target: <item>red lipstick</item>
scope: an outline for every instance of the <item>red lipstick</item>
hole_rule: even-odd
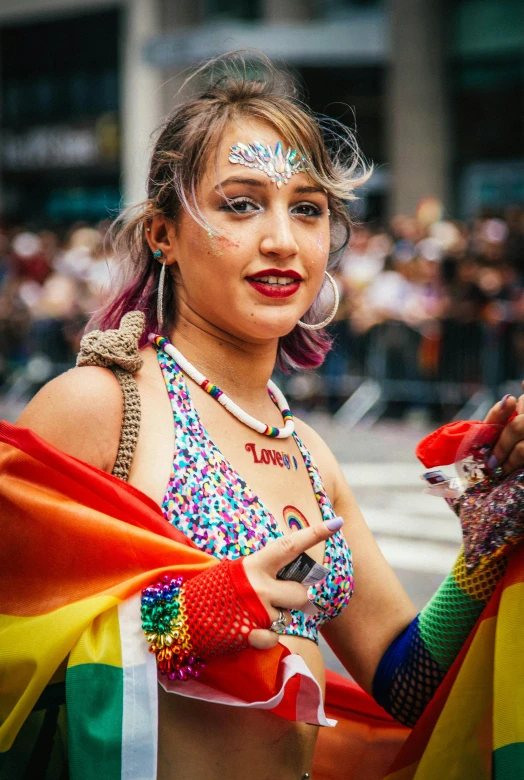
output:
[[[294,279],[301,281],[302,279],[301,275],[297,272],[291,269],[287,270],[271,268],[262,270],[250,275],[248,278],[256,278],[270,276],[279,277],[281,278],[286,277]]]
[[[246,278],[251,287],[266,297],[277,298],[286,298],[291,296],[298,291],[302,277],[295,270],[291,270],[276,269],[272,268],[259,271]],[[295,280],[282,285],[277,282],[269,281],[270,277],[277,278],[282,278]]]

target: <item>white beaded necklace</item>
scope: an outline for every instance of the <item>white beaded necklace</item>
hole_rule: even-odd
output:
[[[282,439],[290,437],[294,433],[295,427],[292,413],[289,408],[286,399],[278,387],[270,379],[267,386],[270,396],[274,399],[282,415],[285,424],[283,428],[272,427],[261,422],[244,411],[223,392],[217,386],[213,384],[172,345],[167,338],[154,334],[149,334],[149,341],[161,348],[176,361],[180,367],[189,377],[214,398],[235,417],[250,428],[269,437]]]

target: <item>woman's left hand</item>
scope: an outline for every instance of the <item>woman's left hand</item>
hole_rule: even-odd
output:
[[[524,394],[517,399],[510,395],[505,395],[501,401],[494,405],[483,422],[499,424],[505,426],[487,461],[487,465],[491,470],[500,465],[507,475],[514,470],[524,467]],[[517,416],[508,423],[508,419],[517,411]]]

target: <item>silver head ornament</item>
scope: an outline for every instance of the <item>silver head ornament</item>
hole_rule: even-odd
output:
[[[236,164],[240,164],[250,168],[256,168],[266,173],[272,182],[276,183],[277,188],[288,183],[292,175],[308,170],[308,161],[305,156],[300,157],[297,150],[289,148],[284,153],[281,141],[277,142],[274,152],[270,144],[265,145],[256,141],[247,145],[240,142],[230,148],[229,162]]]

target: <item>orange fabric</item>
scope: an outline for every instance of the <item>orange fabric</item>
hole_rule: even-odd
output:
[[[16,533],[3,533],[2,578],[2,613],[23,616],[46,613],[66,604],[95,594],[110,593],[123,600],[151,582],[156,572],[175,562],[198,571],[214,563],[210,557],[194,548],[186,538],[163,519],[160,509],[138,491],[117,479],[62,453],[44,442],[31,432],[20,429],[15,438],[26,451],[10,446],[13,435],[12,427],[3,421],[0,425],[0,470],[2,474],[2,491],[0,507],[9,519],[9,529],[16,529]],[[38,579],[38,586],[30,603],[25,596],[26,572],[31,570]],[[44,554],[52,546],[52,557]]]
[[[0,547],[0,614],[27,616],[47,613],[67,604],[96,594],[109,593],[124,600],[165,573],[183,574],[190,577],[216,564],[215,560],[197,549],[164,519],[159,508],[138,490],[52,447],[31,432],[3,422],[0,426],[0,518],[2,543]],[[320,728],[319,744],[315,756],[315,778],[330,780],[379,780],[410,731],[397,724],[355,684],[328,672],[326,712],[340,721],[334,729]],[[281,661],[290,652],[281,645],[271,650],[261,651],[249,649],[237,654],[210,660],[201,674],[203,682],[245,700],[267,700],[281,688]],[[293,696],[289,696],[273,711],[284,717],[293,718]],[[37,584],[28,594],[28,582]]]
[[[57,450],[30,431],[2,422],[0,426],[0,471],[2,475],[0,494],[1,545],[0,550],[0,614],[23,616],[45,614],[75,601],[96,595],[109,594],[123,600],[136,593],[165,573],[175,573],[189,578],[215,564],[216,560],[195,547],[163,518],[160,508],[138,490],[107,474]],[[280,645],[271,650],[260,652],[250,648],[237,655],[209,661],[201,678],[211,686],[243,698],[249,690],[254,701],[269,699],[280,686],[280,661],[290,651]],[[27,597],[28,581],[38,583]]]
[[[328,671],[326,690],[326,712],[328,716],[339,720],[335,729],[320,729],[314,760],[312,777],[316,780],[383,780],[391,764],[410,733],[409,729],[397,723],[355,683]]]

